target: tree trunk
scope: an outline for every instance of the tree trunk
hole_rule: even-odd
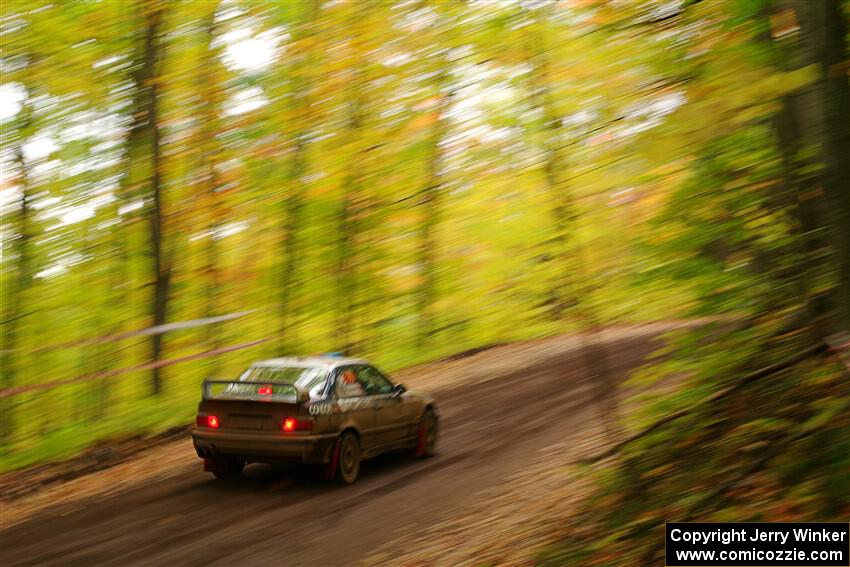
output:
[[[434,304],[436,300],[436,292],[438,265],[438,244],[436,232],[440,221],[441,205],[444,181],[441,169],[443,162],[441,143],[446,136],[448,129],[448,121],[447,114],[451,104],[453,92],[447,90],[450,77],[449,61],[444,57],[438,70],[434,75],[433,89],[439,100],[434,111],[428,153],[428,174],[421,194],[422,220],[420,227],[419,268],[423,274],[418,294],[418,347],[423,348],[428,346],[435,331],[435,321]]]
[[[200,186],[201,200],[206,211],[207,217],[203,275],[205,304],[204,317],[212,317],[220,314],[220,299],[223,286],[218,236],[221,225],[221,196],[217,194],[220,187],[220,180],[216,169],[220,148],[217,137],[221,129],[220,118],[225,94],[221,82],[222,63],[219,58],[219,51],[214,45],[217,31],[215,19],[218,3],[212,6],[204,26],[206,33],[205,58],[199,74],[198,91],[202,103],[199,147],[201,152],[200,163],[202,178]],[[222,346],[218,325],[207,325],[206,330],[206,340],[208,348],[212,350]],[[219,365],[219,357],[212,357],[208,363],[213,374],[217,372]]]
[[[795,254],[801,259],[780,274],[773,275],[783,281],[794,281],[799,297],[805,301],[800,312],[782,327],[789,331],[805,327],[810,329],[811,340],[821,339],[828,333],[831,297],[811,292],[823,278],[824,264],[823,260],[829,248],[829,241],[823,230],[826,223],[825,205],[817,165],[817,157],[803,150],[814,143],[809,125],[816,121],[815,111],[817,106],[815,87],[810,85],[784,95],[780,109],[773,118],[773,127],[780,156],[781,170],[781,182],[771,192],[768,205],[777,210],[788,210],[794,216],[796,237],[788,249],[776,251],[776,255]],[[758,40],[773,42],[775,66],[780,73],[797,70],[809,64],[800,49],[791,49],[786,39],[774,39],[772,33],[764,32]],[[772,29],[768,9],[759,13],[759,25],[766,30]],[[763,271],[768,272],[771,267],[780,263],[778,257],[765,259]],[[792,9],[787,2],[781,1],[772,6],[774,10],[781,12]]]
[[[339,234],[337,245],[336,290],[336,320],[334,326],[334,342],[337,348],[348,355],[357,349],[356,339],[359,335],[360,313],[357,264],[362,228],[361,218],[364,212],[363,194],[364,160],[365,155],[362,146],[362,135],[365,101],[365,88],[367,80],[365,69],[366,59],[360,44],[362,29],[361,24],[368,16],[368,4],[353,7],[352,18],[348,29],[352,36],[352,61],[355,66],[354,77],[350,80],[347,95],[348,116],[345,136],[351,148],[348,157],[335,229]]]
[[[782,164],[782,185],[779,190],[786,194],[779,197],[779,206],[788,206],[793,213],[800,232],[797,242],[802,260],[796,273],[787,275],[798,280],[798,288],[806,303],[802,315],[804,319],[794,324],[808,326],[813,330],[815,340],[829,334],[828,325],[830,307],[834,302],[831,297],[821,295],[811,296],[811,285],[822,278],[818,275],[823,271],[822,259],[830,244],[823,231],[826,221],[825,204],[814,159],[801,150],[807,142],[804,132],[806,128],[806,108],[811,108],[811,89],[807,88],[800,92],[791,93],[782,98],[782,110],[773,118]]]
[[[21,326],[26,315],[24,311],[24,296],[32,283],[32,260],[31,243],[33,236],[31,201],[32,197],[23,150],[27,133],[32,124],[32,109],[29,103],[29,93],[27,93],[20,117],[21,122],[19,139],[14,148],[14,159],[18,169],[18,179],[17,186],[20,192],[20,202],[13,225],[17,230],[17,236],[12,242],[15,269],[3,291],[3,343],[2,388],[10,388],[15,386],[19,358],[19,338]],[[14,398],[8,397],[2,399],[0,410],[0,440],[4,445],[10,442],[15,432]]]
[[[164,248],[164,207],[162,189],[162,163],[160,130],[157,123],[159,106],[158,64],[163,57],[160,32],[163,15],[163,5],[157,0],[149,0],[140,7],[140,19],[144,29],[144,37],[137,53],[138,66],[133,74],[134,89],[133,122],[128,138],[128,173],[127,188],[128,192],[151,202],[146,211],[152,266],[153,288],[150,307],[154,325],[164,324],[166,320],[171,272],[171,259]],[[151,360],[156,361],[161,360],[163,339],[161,334],[154,334],[151,340]],[[151,375],[151,389],[154,396],[162,392],[161,369],[154,368]]]
[[[356,333],[357,321],[356,295],[357,289],[356,281],[357,273],[355,263],[358,222],[356,208],[357,191],[358,183],[349,172],[344,183],[342,200],[334,229],[340,234],[337,245],[336,288],[336,320],[334,326],[334,343],[337,349],[346,354],[350,355],[354,349],[354,337]]]
[[[848,57],[846,24],[840,0],[797,1],[796,5],[801,27],[803,56],[806,63],[818,65],[820,77],[814,87],[818,109],[813,123],[808,125],[812,131],[812,139],[818,147],[824,168],[820,179],[826,198],[831,238],[835,252],[837,271],[837,288],[833,294],[835,311],[834,330],[847,329],[850,325],[850,157],[850,88],[846,68]]]
[[[551,316],[554,321],[561,321],[569,310],[580,327],[580,351],[586,379],[595,388],[597,407],[610,444],[615,444],[622,439],[617,391],[618,385],[601,335],[602,321],[595,309],[585,298],[579,287],[582,280],[587,281],[588,261],[583,256],[585,247],[574,241],[578,232],[578,215],[566,171],[566,161],[562,119],[555,105],[555,97],[551,88],[551,52],[545,27],[549,19],[546,9],[539,9],[535,24],[538,33],[529,35],[536,41],[529,48],[533,65],[532,76],[533,103],[542,111],[543,123],[545,163],[544,168],[547,189],[553,203],[554,247],[552,258],[557,275],[552,290],[553,298]]]
[[[574,229],[575,216],[572,212],[571,192],[567,186],[562,126],[560,117],[555,108],[555,98],[551,91],[550,76],[550,51],[546,37],[545,25],[548,19],[546,14],[541,14],[535,23],[537,33],[529,34],[529,38],[534,40],[534,44],[528,47],[533,66],[531,87],[533,104],[541,111],[543,119],[543,137],[542,146],[545,157],[544,170],[547,189],[551,196],[553,236],[551,254],[545,255],[554,266],[556,276],[553,282],[549,304],[550,308],[550,316],[553,321],[561,321],[568,310],[576,305],[576,299],[572,293],[574,285],[569,246],[569,231]]]
[[[290,53],[293,101],[292,114],[295,125],[293,144],[287,175],[288,195],[284,203],[281,250],[282,254],[282,278],[280,294],[280,327],[278,344],[282,353],[298,344],[294,322],[299,319],[299,311],[293,299],[299,283],[300,236],[305,198],[305,188],[303,178],[307,169],[307,145],[310,126],[311,81],[307,78],[312,68],[314,48],[311,43],[315,33],[313,27],[318,17],[319,5],[317,0],[311,0],[298,5],[303,12],[301,20],[294,30],[295,35],[292,48]]]

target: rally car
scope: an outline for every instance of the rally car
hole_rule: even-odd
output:
[[[246,463],[300,462],[319,465],[325,476],[344,484],[352,484],[358,476],[361,461],[388,451],[409,450],[419,457],[432,456],[436,447],[438,432],[438,414],[434,399],[428,394],[409,391],[402,385],[393,383],[387,376],[365,360],[331,356],[279,358],[255,362],[236,381],[206,380],[202,387],[203,394],[192,435],[195,451],[204,461],[204,469],[219,478],[234,478],[240,475]]]

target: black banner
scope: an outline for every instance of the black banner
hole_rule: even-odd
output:
[[[827,567],[850,566],[850,524],[844,523],[666,523],[666,565],[670,567],[691,567],[714,566],[741,567],[765,567],[788,566]]]

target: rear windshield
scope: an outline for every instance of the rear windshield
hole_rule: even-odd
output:
[[[262,382],[283,382],[292,384],[300,390],[308,391],[312,400],[320,397],[327,375],[327,370],[320,367],[274,367],[256,366],[249,368],[239,377],[239,381],[255,383]]]

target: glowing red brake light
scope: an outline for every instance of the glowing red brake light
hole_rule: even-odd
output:
[[[260,386],[262,387],[258,388],[257,393],[261,395],[272,395],[272,387],[270,386]]]
[[[305,431],[312,431],[313,425],[313,420],[299,420],[292,417],[288,417],[283,420],[281,428],[284,432]]]
[[[220,421],[218,417],[214,415],[196,415],[196,426],[203,427],[207,427],[215,429],[219,428],[220,424]]]

